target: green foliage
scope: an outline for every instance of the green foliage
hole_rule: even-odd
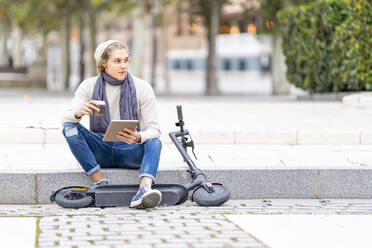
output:
[[[6,21],[8,25],[15,24],[19,26],[25,34],[29,34],[37,32],[41,32],[45,34],[53,30],[58,29],[59,23],[57,16],[57,10],[51,6],[53,6],[50,0],[0,0],[0,15],[2,20]]]
[[[263,23],[257,26],[258,30],[257,29],[258,33],[276,32],[278,28],[278,21],[276,16],[279,11],[287,7],[292,6],[300,5],[310,3],[315,1],[313,0],[261,0],[259,6],[258,13],[263,19]],[[250,11],[257,11],[253,6],[252,2],[257,2],[254,0],[246,0],[244,4],[242,4],[244,10],[244,14],[248,17]],[[272,22],[272,25],[268,26],[266,24],[267,21]]]
[[[50,9],[50,5],[47,1],[29,0],[19,0],[12,4],[9,10],[9,16],[20,26],[24,33],[29,34],[34,32],[38,32],[47,33],[53,30],[58,29],[59,25],[59,21],[56,17],[56,14]]]
[[[283,51],[286,57],[287,71],[287,77],[289,81],[298,87],[313,92],[331,92],[372,90],[372,5],[369,0],[320,0],[312,4],[286,8],[277,14],[283,39]]]

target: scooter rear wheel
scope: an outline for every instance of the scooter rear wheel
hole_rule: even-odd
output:
[[[74,191],[74,193],[71,188],[67,188],[69,189],[64,189],[57,193],[55,197],[55,202],[60,206],[64,208],[83,208],[92,205],[93,201],[93,197],[89,195],[88,195],[84,192],[78,192]]]
[[[193,193],[192,198],[198,205],[205,206],[219,206],[228,201],[229,197],[230,197],[230,193],[222,184],[214,183],[212,184],[213,190],[211,193],[205,187],[201,186],[195,189]]]

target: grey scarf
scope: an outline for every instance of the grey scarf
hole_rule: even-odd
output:
[[[128,71],[124,80],[118,80],[113,78],[104,72],[99,76],[95,85],[91,99],[94,100],[100,100],[105,101],[106,105],[105,110],[102,116],[90,116],[90,130],[96,133],[105,133],[111,120],[110,121],[109,107],[107,99],[105,87],[105,83],[112,85],[121,85],[120,100],[120,120],[138,120],[137,107],[136,90],[134,85],[133,78]],[[137,128],[138,132],[140,129],[139,124]]]

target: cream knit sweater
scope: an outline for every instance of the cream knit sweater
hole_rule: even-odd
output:
[[[137,110],[140,126],[141,144],[151,138],[159,138],[161,133],[159,125],[156,100],[152,88],[149,83],[132,75],[134,84],[136,89],[137,103]],[[97,81],[98,76],[92,77],[85,80],[81,83],[75,93],[75,95],[67,110],[63,113],[62,120],[62,125],[67,122],[75,123],[80,122],[82,118],[76,119],[75,116],[75,112],[91,99],[96,81]],[[120,120],[120,112],[119,103],[121,86],[114,86],[106,84],[105,88],[106,90],[106,94],[109,106],[110,120]]]

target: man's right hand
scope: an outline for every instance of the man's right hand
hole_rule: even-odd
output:
[[[75,112],[75,118],[78,119],[84,116],[85,115],[89,115],[89,116],[93,115],[94,111],[100,112],[99,111],[99,109],[96,103],[92,100],[90,100],[90,101],[86,103],[79,109]]]

